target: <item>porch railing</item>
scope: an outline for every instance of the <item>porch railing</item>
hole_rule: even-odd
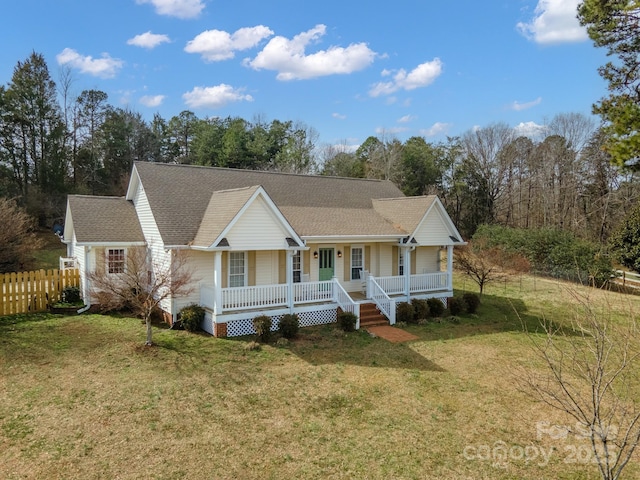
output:
[[[360,311],[359,304],[356,303],[337,280],[334,279],[334,289],[335,293],[334,300],[343,311],[353,313],[357,317],[356,324],[356,330],[358,330],[360,326]]]
[[[410,293],[446,289],[448,285],[448,272],[438,272],[436,273],[432,273],[416,275],[411,275],[410,280]]]
[[[333,279],[326,281],[293,283],[293,288],[294,304],[316,303],[319,302],[332,301],[334,296],[334,289],[335,287]]]
[[[387,276],[385,277],[375,277],[375,279],[378,284],[387,295],[401,294],[405,292],[405,276]]]
[[[287,284],[278,284],[272,285],[226,288],[222,289],[222,310],[237,310],[252,309],[258,307],[275,307],[287,305]]]
[[[395,300],[391,299],[381,286],[373,276],[368,276],[368,286],[367,290],[371,299],[375,302],[379,310],[389,319],[390,325],[394,325],[396,322],[396,304]]]

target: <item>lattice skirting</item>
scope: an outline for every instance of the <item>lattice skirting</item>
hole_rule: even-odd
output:
[[[327,324],[336,322],[337,318],[337,313],[335,308],[332,309],[296,312],[299,318],[300,327],[306,327],[316,325]],[[253,325],[253,318],[258,315],[256,314],[248,318],[235,320],[227,322],[227,336],[230,337],[256,334]],[[277,331],[279,322],[283,315],[272,315],[272,331]]]

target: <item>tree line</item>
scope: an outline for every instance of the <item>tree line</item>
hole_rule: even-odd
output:
[[[11,81],[0,89],[0,196],[18,200],[44,226],[63,216],[67,193],[123,195],[134,160],[391,180],[407,195],[438,194],[465,238],[470,238],[482,223],[522,228],[553,227],[603,243],[636,203],[640,194],[634,171],[615,166],[605,148],[609,134],[584,115],[571,113],[556,115],[536,138],[520,135],[505,123],[495,123],[434,144],[416,135],[403,142],[389,135],[370,136],[355,150],[346,145],[319,145],[317,131],[301,122],[275,120],[207,117],[203,119],[186,110],[167,120],[156,114],[150,122],[131,109],[112,106],[105,91],[85,90],[78,95],[72,95],[73,78],[66,70],[57,83],[53,80],[43,56],[35,52],[15,66]]]

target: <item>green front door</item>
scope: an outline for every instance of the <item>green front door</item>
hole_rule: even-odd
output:
[[[319,280],[322,281],[331,280],[334,275],[334,248],[320,248],[319,251]]]

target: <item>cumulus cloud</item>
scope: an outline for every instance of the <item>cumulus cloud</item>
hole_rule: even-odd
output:
[[[542,102],[542,98],[538,96],[538,98],[534,100],[529,102],[521,103],[517,101],[514,101],[510,106],[511,109],[516,111],[520,111],[528,109],[540,104]]]
[[[569,42],[577,42],[586,40],[588,36],[585,28],[580,25],[577,16],[577,8],[581,0],[539,0],[535,10],[534,17],[528,22],[521,22],[517,24],[517,29],[527,38],[541,44],[553,44]]]
[[[370,97],[377,97],[383,95],[389,95],[400,90],[412,90],[430,85],[442,73],[443,65],[440,59],[436,57],[432,61],[421,64],[408,73],[405,69],[401,69],[395,72],[383,69],[382,76],[390,76],[391,80],[387,82],[380,82],[373,85],[369,92]]]
[[[446,134],[452,125],[448,123],[436,122],[430,128],[420,130],[421,135],[428,137],[434,137],[439,135]]]
[[[193,53],[200,54],[205,61],[219,61],[229,59],[234,57],[236,51],[245,50],[256,46],[260,41],[273,35],[274,32],[267,27],[259,24],[258,26],[242,28],[231,34],[225,31],[217,30],[209,30],[201,33],[192,40],[188,42],[184,50],[188,53]]]
[[[123,67],[124,63],[122,60],[110,57],[107,53],[103,53],[101,58],[94,59],[92,56],[83,56],[74,50],[66,47],[62,52],[57,55],[56,59],[59,65],[68,65],[73,68],[78,69],[81,73],[85,73],[102,78],[111,78],[115,77],[118,71]]]
[[[343,120],[347,118],[347,116],[343,114],[336,113],[332,113],[332,117],[338,119]]]
[[[528,137],[534,139],[542,137],[546,133],[547,127],[537,124],[531,121],[529,122],[523,122],[514,127],[515,135]]]
[[[165,95],[160,95],[148,96],[148,95],[140,98],[139,102],[142,104],[147,107],[156,107],[160,106],[166,97]]]
[[[408,130],[406,127],[394,127],[390,128],[378,127],[375,129],[375,133],[382,136],[389,135],[396,135],[404,132]]]
[[[412,115],[405,115],[397,120],[398,123],[408,123],[416,119],[417,119],[417,117]]]
[[[336,74],[347,74],[364,69],[374,61],[376,54],[364,43],[351,44],[347,47],[332,46],[327,49],[306,55],[306,50],[309,44],[318,42],[326,32],[326,25],[319,24],[312,29],[301,33],[290,39],[280,36],[273,37],[260,53],[253,60],[247,59],[244,64],[256,70],[264,69],[278,71],[277,79],[283,81],[307,79]]]
[[[208,87],[196,87],[191,91],[183,94],[183,98],[187,106],[191,108],[221,108],[231,103],[243,101],[253,101],[253,96],[243,93],[243,89],[224,84]]]
[[[167,35],[161,34],[153,34],[150,30],[148,32],[141,34],[135,36],[127,41],[127,44],[144,48],[152,49],[159,45],[163,43],[169,43],[170,39]]]
[[[185,19],[195,18],[199,16],[201,12],[205,7],[203,0],[136,0],[138,4],[150,4],[154,6],[157,14],[175,17]]]

